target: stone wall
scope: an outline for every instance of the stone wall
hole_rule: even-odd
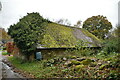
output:
[[[53,58],[54,57],[58,55],[66,55],[67,53],[66,49],[67,50],[66,48],[47,48],[45,49],[37,49],[36,53],[37,52],[41,52],[43,59]]]
[[[36,55],[34,54],[37,52],[41,52],[42,56],[43,59],[47,59],[55,57],[59,55],[59,56],[62,55],[62,56],[65,55],[73,54],[69,52],[69,54],[67,50],[69,49],[73,50],[76,48],[40,48],[38,49],[37,49],[35,53],[34,53],[30,56],[30,60],[35,60]],[[25,56],[21,54],[19,49],[16,47],[14,50],[14,56],[18,58],[24,59],[25,57]],[[97,50],[98,49],[102,49],[99,47],[91,47],[91,49]]]
[[[75,50],[75,48],[39,48],[35,51],[37,52],[41,52],[43,59],[46,59],[54,57],[58,55],[70,55],[68,54],[72,55],[72,52],[68,52],[67,50]],[[82,48],[84,49],[88,48],[91,49],[95,51],[99,49],[101,49],[101,47],[86,47]]]
[[[14,48],[13,52],[13,56],[20,59],[25,60],[25,55],[22,54],[19,48],[15,45]],[[30,56],[30,60],[32,61],[36,58],[33,57],[35,57],[34,53]]]

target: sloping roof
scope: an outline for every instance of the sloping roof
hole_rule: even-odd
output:
[[[44,27],[46,27],[46,31],[43,38],[41,42],[42,44],[40,45],[44,45],[42,47],[52,48],[53,46],[54,48],[57,47],[55,48],[60,47],[75,47],[76,44],[77,46],[77,41],[82,40],[82,41],[86,41],[87,42],[87,46],[85,47],[101,47],[101,43],[102,41],[92,34],[87,31],[87,30],[79,28],[71,27],[66,26],[54,23],[50,23],[46,26]]]
[[[73,31],[74,36],[78,39],[76,40],[82,40],[88,42],[88,45],[86,46],[94,47],[98,47],[96,46],[101,47],[101,45],[102,41],[92,34],[86,30],[81,28],[73,28],[74,32]]]

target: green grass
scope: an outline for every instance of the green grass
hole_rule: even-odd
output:
[[[21,60],[13,57],[9,57],[9,61],[16,67],[19,69],[28,73],[30,73],[36,77],[37,79],[37,77],[42,78],[48,77],[52,77],[54,73],[56,73],[57,70],[60,70],[55,67],[46,67],[45,69],[44,64],[45,61],[46,63],[46,60],[38,61],[28,62],[21,64]]]
[[[2,55],[8,55],[8,53],[6,52],[2,52]]]

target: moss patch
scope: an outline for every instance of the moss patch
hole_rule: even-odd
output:
[[[87,65],[91,63],[93,61],[90,59],[85,59],[87,60],[83,60],[82,62],[79,62],[84,65]]]
[[[77,65],[76,67],[75,65],[75,70],[79,70],[85,67],[83,66],[85,65]]]
[[[100,40],[96,37],[87,31],[88,30],[72,27],[66,27],[66,26],[55,23],[48,23],[48,24],[43,26],[45,27],[43,38],[42,41],[40,41],[43,46],[41,47],[75,47],[75,44],[76,46],[78,40],[83,40],[83,39],[82,37],[79,39],[76,38],[76,35],[83,36],[83,37],[85,36],[90,38],[95,42],[90,43],[92,42],[88,42],[88,44],[90,44],[94,46],[100,46],[101,42],[101,40]],[[79,32],[74,31],[76,30]],[[80,35],[81,30],[82,32]],[[41,40],[40,37],[39,39]]]
[[[79,65],[81,63],[79,61],[73,60],[70,62],[75,65]]]
[[[65,26],[53,23],[49,23],[46,27],[45,32],[44,39],[43,37],[42,43],[44,46],[45,47],[74,47],[76,42],[76,39],[72,33],[72,29],[68,27],[65,27]]]
[[[94,41],[94,46],[101,46],[101,42],[102,44],[103,40],[99,39],[95,36],[86,30],[82,28],[83,29],[81,29],[84,34],[89,37]]]

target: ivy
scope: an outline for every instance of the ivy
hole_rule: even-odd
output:
[[[26,56],[27,60],[29,60],[29,56],[36,50],[36,48],[38,41],[38,35],[42,40],[43,32],[44,34],[44,29],[43,25],[47,24],[47,22],[51,22],[45,19],[41,16],[40,17],[39,13],[29,13],[21,19],[19,21],[17,24],[11,25],[9,29],[8,28],[8,33],[14,40],[14,41],[19,49],[20,49],[22,53]]]

